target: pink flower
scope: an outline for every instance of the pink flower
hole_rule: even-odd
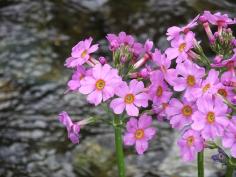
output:
[[[178,63],[179,63],[188,59],[188,56],[187,52],[192,48],[193,48],[194,40],[194,33],[190,32],[185,36],[179,36],[181,37],[177,40],[175,40],[171,41],[171,47],[166,49],[165,53],[166,53],[168,59],[172,60],[173,59],[177,58],[176,61]]]
[[[230,148],[231,150],[231,154],[235,159],[236,157],[236,116],[235,116],[230,120],[230,124],[229,125],[225,130],[224,134],[222,138],[222,143],[225,148]]]
[[[201,16],[204,16],[207,20],[210,23],[214,25],[222,26],[225,27],[229,24],[234,24],[235,22],[233,20],[229,18],[227,14],[223,14],[223,16],[220,12],[214,13],[216,14],[211,14],[211,12],[209,11],[204,11],[204,14]]]
[[[186,126],[191,124],[192,122],[192,116],[196,109],[193,103],[189,102],[188,102],[185,100],[182,101],[182,102],[175,98],[172,98],[169,103],[168,107],[166,109],[166,113],[168,117],[169,121],[170,119],[170,123],[172,126],[172,128],[182,129],[183,128]]]
[[[67,84],[69,88],[69,90],[74,91],[78,90],[81,84],[80,85],[81,80],[85,77],[86,73],[86,71],[84,67],[82,66],[78,66],[76,71],[73,74],[71,80],[69,80]]]
[[[194,89],[200,87],[203,76],[204,78],[205,73],[205,69],[200,67],[192,62],[187,60],[183,63],[179,63],[176,68],[176,71],[178,75],[179,75],[183,77],[179,77],[175,80],[174,84],[170,84],[173,86],[175,91],[184,91],[185,89],[184,98],[185,98],[189,101],[193,101],[195,98],[196,97],[192,94]]]
[[[150,55],[151,53],[151,51],[153,47],[153,41],[151,41],[148,39],[147,39],[144,45],[145,54],[146,53]]]
[[[110,106],[113,110],[115,114],[120,114],[126,109],[127,114],[130,116],[138,116],[139,112],[139,109],[136,107],[147,107],[148,105],[148,94],[144,93],[144,85],[142,81],[138,81],[134,79],[132,79],[128,87],[127,82],[123,82],[120,86],[116,91],[116,95],[120,97],[118,98],[116,98],[111,102]]]
[[[152,106],[152,110],[156,115],[158,121],[161,121],[167,118],[166,111],[167,107],[169,106],[168,102],[165,102],[161,103],[153,103]]]
[[[189,129],[183,134],[181,138],[178,142],[178,145],[180,149],[182,159],[186,161],[191,161],[195,159],[197,153],[203,150],[204,146],[204,141],[199,132]]]
[[[134,55],[136,58],[142,53],[143,53],[144,49],[143,51],[143,47],[141,43],[135,42],[130,50]]]
[[[165,55],[166,54],[161,54],[161,52],[160,51],[156,49],[154,53],[152,54],[152,58],[153,60],[158,66],[163,74],[165,79],[169,84],[173,84],[175,79],[176,79],[177,76],[176,73],[175,69],[171,69],[170,66],[171,68],[171,60],[167,59]]]
[[[218,79],[219,73],[219,72],[213,69],[211,69],[208,74],[207,78],[206,79],[202,81],[201,86],[198,88],[193,89],[192,88],[191,93],[195,98],[199,98],[206,95],[212,95],[216,94],[218,89],[220,86],[219,77]]]
[[[124,32],[120,32],[118,36],[117,36],[114,34],[108,34],[106,37],[110,44],[110,49],[113,51],[120,47],[120,46],[125,45],[133,46],[134,42],[134,38],[130,35],[128,35]]]
[[[197,21],[199,17],[199,15],[196,16],[196,17],[185,26],[181,27],[174,26],[167,29],[167,33],[166,33],[168,37],[167,36],[167,40],[169,40],[169,41],[174,39],[177,40],[180,36],[182,34],[187,34],[190,30],[196,26],[197,26]]]
[[[89,60],[90,56],[90,54],[96,52],[98,48],[98,44],[92,45],[91,47],[92,40],[94,40],[90,37],[91,38],[86,39],[83,41],[81,41],[72,48],[71,57],[69,57],[66,61],[65,66],[69,68],[73,68],[79,66],[77,65],[82,65]]]
[[[74,145],[75,144],[79,143],[79,139],[80,125],[79,123],[73,123],[71,119],[67,113],[68,112],[61,112],[59,115],[59,120],[66,128],[68,133],[68,137],[71,141]]]
[[[158,70],[157,70],[153,72],[152,73],[150,76],[151,84],[149,88],[149,96],[150,98],[155,104],[160,103],[168,102],[168,101],[172,95],[172,92],[170,92],[167,85],[164,80],[164,78],[162,72]]]
[[[135,118],[129,118],[131,119],[127,122],[126,127],[127,131],[124,136],[124,144],[128,146],[131,146],[135,144],[135,146],[137,153],[141,155],[142,154],[148,149],[148,141],[149,141],[153,138],[156,133],[156,129],[151,127],[150,127],[152,123],[152,119],[151,116],[143,115],[138,120]]]
[[[89,94],[87,98],[87,100],[91,103],[95,104],[96,106],[102,102],[103,101],[105,101],[114,96],[116,87],[118,87],[122,82],[122,78],[118,75],[118,71],[116,69],[112,69],[111,65],[106,64],[102,66],[101,64],[97,64],[92,70],[91,76],[87,76],[82,80],[81,81],[81,87],[79,88],[79,92],[83,94]]]
[[[114,51],[121,47],[126,46],[124,47],[128,46],[130,51],[131,52],[136,56],[137,56],[143,52],[143,47],[141,43],[135,42],[134,37],[133,37],[130,35],[128,35],[124,32],[120,32],[118,35],[118,36],[114,34],[108,34],[106,37],[111,45],[109,47],[111,51]],[[149,42],[149,46],[150,48],[150,44]]]
[[[234,70],[234,69],[236,66],[236,49],[235,52],[233,56],[229,59],[225,60],[222,60],[216,63],[211,64],[212,67],[220,68],[225,67],[227,67],[229,71],[230,70]]]
[[[193,121],[192,128],[193,129],[197,131],[201,131],[201,134],[203,138],[207,140],[212,139],[213,139],[218,136],[222,136],[224,131],[224,129],[228,124],[229,122],[227,118],[227,112],[228,108],[226,104],[225,105],[221,99],[217,97],[213,98],[210,96],[204,96],[206,97],[199,98],[197,101],[198,112],[197,110],[192,116]]]

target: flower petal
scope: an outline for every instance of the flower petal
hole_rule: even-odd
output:
[[[148,148],[148,142],[144,140],[137,140],[136,143],[136,147],[135,145],[137,153],[140,155],[142,155]]]

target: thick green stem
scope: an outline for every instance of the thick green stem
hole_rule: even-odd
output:
[[[125,177],[125,166],[123,150],[122,136],[121,119],[117,116],[115,116],[114,119],[113,123],[114,127],[115,135],[115,139],[116,155],[116,161],[117,161],[119,177]]]
[[[198,165],[198,177],[204,177],[204,150],[200,151],[202,152],[198,152],[198,159],[197,157]]]
[[[234,158],[229,158],[227,165],[226,173],[225,177],[233,177],[233,173],[235,169],[235,167],[236,159]]]

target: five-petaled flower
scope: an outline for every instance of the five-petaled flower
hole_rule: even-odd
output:
[[[112,68],[110,65],[106,64],[102,66],[101,64],[97,64],[93,69],[92,67],[92,71],[91,75],[89,75],[85,76],[81,82],[81,87],[79,88],[79,92],[83,94],[88,94],[87,100],[91,103],[95,104],[96,105],[100,104],[103,101],[105,101],[114,96],[116,88],[122,83],[122,79],[121,78],[118,74],[117,70]]]
[[[127,114],[130,116],[137,116],[139,115],[139,111],[138,107],[147,107],[148,105],[148,94],[144,92],[144,85],[142,81],[138,81],[134,79],[133,81],[132,79],[129,85],[129,87],[126,82],[123,82],[120,86],[116,91],[116,95],[120,97],[119,98],[115,98],[111,103],[110,106],[113,110],[115,114],[120,114],[126,109]]]
[[[195,131],[191,129],[189,129],[183,134],[181,138],[178,142],[178,146],[180,147],[180,153],[183,160],[187,161],[191,161],[195,159],[197,152],[199,152],[203,150],[204,146],[204,141],[199,132]]]
[[[208,96],[206,96],[199,99],[198,98],[197,105],[198,111],[194,112],[193,116],[192,114],[193,124],[191,125],[192,129],[193,129],[197,131],[201,131],[201,134],[204,139],[209,140],[223,135],[224,131],[224,130],[228,125],[229,121],[226,114],[227,114],[228,107],[227,106],[220,98],[216,97]]]
[[[156,129],[152,127],[151,128],[152,120],[151,116],[143,115],[137,120],[136,118],[130,118],[126,125],[127,132],[125,134],[123,140],[124,138],[124,144],[128,146],[136,145],[135,146],[136,150],[138,154],[143,154],[148,148],[148,141],[152,139],[156,133]]]

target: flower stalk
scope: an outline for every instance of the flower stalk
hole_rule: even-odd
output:
[[[198,177],[204,177],[204,150],[200,151],[202,152],[198,152],[197,158],[198,166],[197,164],[198,168]]]
[[[235,165],[236,161],[236,158],[229,158],[227,165],[227,168],[225,177],[233,177],[233,175],[236,165],[235,167],[236,163]]]
[[[113,125],[115,133],[115,142],[116,158],[118,167],[118,171],[119,177],[125,177],[125,168],[124,155],[123,151],[122,134],[122,126],[121,128],[122,122],[121,122],[122,120],[116,115],[115,114],[113,121]]]

